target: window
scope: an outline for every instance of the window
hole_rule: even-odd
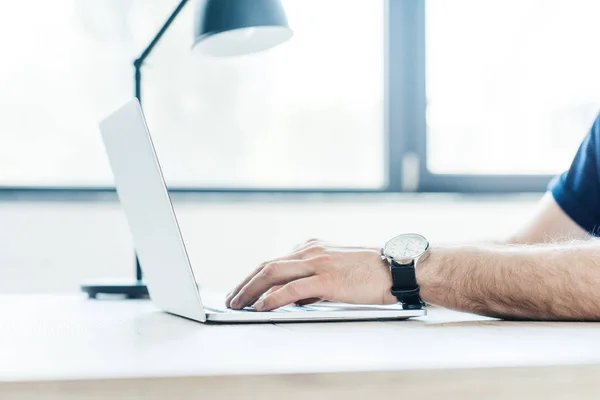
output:
[[[187,8],[167,33],[148,60],[144,73],[143,102],[168,179],[182,186],[274,187],[323,187],[380,188],[385,184],[384,129],[384,43],[383,2],[369,0],[283,0],[294,34],[291,41],[268,52],[239,58],[200,58],[191,51],[192,8]],[[361,29],[356,29],[358,19],[362,22]],[[339,13],[343,2],[344,14]]]
[[[426,4],[427,170],[434,174],[485,175],[519,175],[556,174],[567,168],[582,138],[587,132],[600,108],[600,54],[597,50],[597,19],[600,12],[600,2],[593,0],[451,0],[428,0]]]
[[[600,53],[596,50],[596,23],[600,2],[591,0],[282,0],[295,34],[292,40],[266,53],[237,58],[213,59],[192,53],[193,5],[189,3],[143,66],[142,102],[170,188],[221,190],[430,191],[468,192],[543,191],[551,177],[565,169],[600,108]],[[97,128],[98,121],[133,95],[132,63],[175,7],[179,0],[108,0],[95,2],[36,0],[0,3],[0,42],[4,55],[0,70],[0,186],[37,187],[72,186],[82,188],[112,186],[112,178]]]
[[[231,59],[211,59],[192,53],[193,1],[188,4],[143,66],[142,102],[169,185],[186,187],[349,188],[383,189],[386,185],[384,110],[384,0],[283,0],[295,35],[293,40],[266,53]],[[0,5],[0,43],[5,54],[0,70],[0,185],[31,186],[105,186],[113,183],[97,128],[97,121],[133,95],[133,61],[173,9],[178,1],[108,0],[97,2],[35,0],[31,2],[5,2]]]

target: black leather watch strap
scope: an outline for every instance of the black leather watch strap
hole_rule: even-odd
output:
[[[406,309],[419,309],[423,308],[427,305],[421,300],[419,287],[417,282],[414,261],[407,265],[402,265],[391,259],[390,264],[390,268],[393,282],[391,292]]]

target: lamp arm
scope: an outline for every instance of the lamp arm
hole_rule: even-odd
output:
[[[143,51],[138,58],[135,59],[133,63],[135,71],[135,96],[141,104],[141,68],[145,60],[150,54],[155,46],[157,44],[184,7],[187,4],[188,0],[181,0],[180,2],[168,18],[149,44]],[[135,262],[136,279],[138,283],[142,282],[143,275],[138,257],[136,253]]]
[[[149,44],[143,51],[138,58],[135,59],[133,63],[135,70],[135,97],[141,102],[141,68],[145,60],[150,54],[155,46],[159,41],[183,8],[187,4],[188,0],[181,0],[180,2],[168,18],[152,40]]]

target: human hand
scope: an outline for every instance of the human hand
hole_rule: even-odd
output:
[[[362,247],[343,247],[329,245],[313,238],[297,248],[289,255],[263,263],[233,290],[226,298],[226,305],[234,309],[240,309],[253,304],[256,311],[269,311],[291,303],[306,303],[318,299],[356,304],[393,304],[397,301],[390,291],[392,284],[391,274],[378,249]]]

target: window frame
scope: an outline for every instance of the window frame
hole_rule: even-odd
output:
[[[553,175],[476,175],[434,174],[427,169],[426,82],[426,0],[385,0],[384,30],[385,50],[384,92],[385,148],[383,156],[386,174],[385,184],[380,188],[369,189],[351,188],[328,188],[200,187],[169,187],[169,191],[185,193],[289,193],[293,194],[310,193],[339,193],[343,194],[424,192],[486,193],[544,192]],[[115,192],[114,187],[70,186],[0,186],[0,194],[11,197],[26,194],[36,195],[47,193],[70,196],[111,193]]]
[[[435,174],[427,170],[426,81],[426,0],[406,0],[394,1],[388,0],[390,20],[396,24],[390,24],[391,32],[390,41],[396,45],[390,53],[391,64],[396,66],[397,77],[402,83],[400,90],[392,91],[401,98],[398,100],[401,117],[395,122],[393,132],[397,135],[400,130],[406,132],[406,144],[402,157],[412,160],[411,164],[418,165],[418,170],[414,172],[412,180],[417,182],[415,191],[420,192],[493,193],[544,192],[554,175],[541,175]],[[403,171],[406,176],[408,171]]]

